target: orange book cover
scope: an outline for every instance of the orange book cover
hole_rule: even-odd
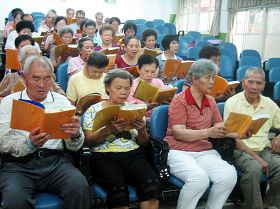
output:
[[[139,77],[138,66],[134,65],[136,66],[130,66],[122,69],[126,70],[135,78]]]
[[[97,93],[91,93],[89,94],[88,94],[82,97],[78,100],[76,105],[77,111],[77,113],[81,115],[92,105],[97,103],[101,101],[101,94]]]
[[[241,83],[238,81],[232,81],[228,82],[227,80],[220,76],[216,75],[215,78],[214,84],[211,90],[210,95],[214,97],[221,96],[225,93],[227,89],[234,89]]]
[[[59,35],[58,33],[53,33],[53,37],[54,43],[52,44],[59,46],[57,45],[65,44],[63,40]]]
[[[63,55],[67,54],[67,56],[76,57],[79,52],[78,53],[77,45],[73,44],[68,44],[70,45],[64,44],[60,44],[62,45],[55,46],[54,50],[55,56],[56,61],[58,58],[63,56]]]
[[[122,42],[125,35],[126,34],[118,34],[116,35],[115,35],[112,41],[112,43],[117,44],[118,44],[119,46],[120,42]]]
[[[181,63],[178,68],[176,74],[177,78],[180,79],[184,79],[187,75],[189,71],[190,68],[194,62],[195,61],[187,60],[185,61],[181,61]]]
[[[231,112],[226,120],[224,125],[228,133],[237,133],[240,138],[244,137],[249,130],[253,133],[251,134],[257,134],[257,133],[264,124],[270,117],[270,115],[266,113],[262,113],[262,112],[257,113],[251,117],[251,116],[243,114],[232,112]]]
[[[103,53],[107,55],[112,54],[118,54],[120,48],[118,47],[113,47],[106,49],[102,50]]]
[[[14,49],[6,49],[6,68],[9,69],[20,70],[21,68],[20,64],[18,60],[18,50]]]
[[[67,25],[69,25],[76,22],[76,19],[72,18],[66,18],[67,22]]]
[[[177,72],[181,62],[180,60],[171,59],[167,59],[169,60],[166,60],[166,63],[163,70],[163,74],[165,77],[169,77],[171,73],[172,74],[175,76],[177,75]]]
[[[39,126],[41,133],[45,132],[50,135],[54,139],[69,139],[70,135],[61,130],[60,131],[60,126],[65,123],[70,123],[72,120],[72,116],[74,116],[76,111],[75,107],[50,111],[51,110],[45,110],[43,105],[37,102],[29,100],[14,100],[12,106],[12,110],[10,128],[21,130],[29,131],[30,132]]]

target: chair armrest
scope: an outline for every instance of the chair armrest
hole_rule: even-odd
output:
[[[148,160],[152,166],[160,182],[163,182],[168,180],[170,176],[170,168],[167,163],[169,148],[168,144],[164,141],[152,138],[150,138],[150,140],[146,148],[146,156]]]

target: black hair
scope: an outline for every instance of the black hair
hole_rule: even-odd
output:
[[[202,58],[209,59],[214,56],[221,56],[221,53],[219,48],[214,46],[204,46],[204,48],[203,46],[199,52],[199,58]]]
[[[103,52],[97,51],[96,52],[92,52],[89,56],[87,61],[87,65],[89,66],[93,66],[97,68],[102,68],[106,67],[109,63],[109,59]]]
[[[135,34],[137,32],[137,28],[136,24],[132,23],[126,23],[123,27],[123,29],[122,29],[124,33],[128,30],[131,29],[135,31]]]
[[[96,27],[96,25],[95,21],[91,20],[88,20],[84,25],[86,26],[84,27],[92,26]]]
[[[155,31],[152,29],[145,29],[147,30],[143,31],[142,36],[142,41],[146,41],[147,37],[152,36],[156,37],[154,38],[157,39],[157,35],[156,31]]]
[[[13,15],[13,19],[15,19],[17,15],[19,15],[20,13],[21,17],[24,13],[21,11],[16,11]]]
[[[13,17],[15,13],[20,12],[24,13],[22,9],[18,8],[13,8],[15,9],[11,10],[11,14]]]
[[[81,50],[83,46],[83,42],[88,41],[92,41],[92,42],[94,41],[90,38],[88,37],[84,37],[80,39],[78,43],[78,49]]]
[[[56,16],[54,23],[54,26],[56,26],[56,25],[59,21],[64,20],[66,24],[67,22],[67,21],[65,17],[63,16]]]
[[[155,64],[157,69],[159,65],[159,61],[154,57],[150,55],[146,55],[145,54],[141,55],[138,59],[138,69],[141,70],[142,66],[145,64]]]
[[[30,32],[34,32],[34,26],[32,22],[24,20],[20,21],[16,26],[16,30],[18,34],[22,29],[27,28],[28,28],[32,31]]]
[[[109,24],[111,24],[115,21],[119,23],[117,24],[121,24],[121,22],[119,18],[117,17],[111,17],[109,20]]]
[[[162,48],[163,46],[164,50],[168,50],[169,48],[170,43],[174,41],[180,42],[179,41],[178,35],[167,35],[165,36],[164,37],[162,41]]]
[[[80,30],[83,31],[83,26],[90,20],[86,18],[83,20],[82,21],[80,25]]]
[[[15,47],[18,48],[21,42],[27,40],[29,40],[30,41],[32,46],[36,45],[35,44],[35,43],[32,37],[31,36],[26,34],[21,34],[23,35],[19,35],[15,40]]]

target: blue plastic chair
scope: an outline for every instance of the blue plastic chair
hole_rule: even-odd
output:
[[[184,42],[185,42],[189,45],[193,40],[194,39],[190,36],[186,35],[182,36],[179,36],[179,43]]]
[[[127,20],[126,19],[125,24],[129,23],[133,23],[136,24],[136,20]]]
[[[219,112],[222,118],[223,118],[224,110],[224,108],[225,102],[221,102],[217,103],[217,106],[219,110]]]
[[[189,44],[186,42],[180,40],[182,39],[179,39],[179,43],[178,50],[176,54],[176,55],[180,57],[184,60],[186,60],[188,56],[188,50]]]
[[[36,197],[36,202],[35,209],[62,209],[63,205],[63,200],[58,196],[54,194],[50,193],[37,193],[35,199]]]
[[[211,35],[206,35],[208,36],[203,36],[202,39],[202,41],[215,40],[217,40],[217,38]]]
[[[234,69],[238,68],[237,67],[237,61],[238,57],[237,54],[237,50],[236,46],[232,43],[226,42],[222,42],[220,45],[221,54],[224,55],[225,55],[229,56],[232,60],[232,64]]]
[[[161,19],[155,19],[153,20],[154,24],[154,27],[162,25],[166,22],[165,21]]]
[[[229,81],[233,81],[234,79],[234,70],[231,63],[231,59],[227,56],[226,55],[222,55],[220,59],[221,60],[220,65],[220,75],[224,78]]]
[[[274,67],[280,67],[280,58],[271,58],[267,60],[267,66],[268,70],[272,69]]]
[[[220,49],[221,55],[225,55],[229,57],[231,61],[231,63],[234,69],[236,69],[237,65],[237,54],[236,54],[231,50],[233,49],[227,48],[222,48]]]
[[[45,14],[41,12],[33,12],[30,14],[34,17],[37,16],[41,16],[45,17]]]
[[[161,50],[164,50],[162,46],[162,41],[165,35],[163,34],[158,34],[157,37],[156,43],[158,44]]]
[[[144,24],[136,24],[137,28],[136,38],[137,37],[140,41],[142,39],[142,35],[143,31],[145,31],[148,27]]]
[[[213,45],[209,42],[207,41],[198,41],[200,42],[196,42],[195,46],[197,47],[201,47],[201,48],[205,46],[211,46]]]
[[[240,57],[241,58],[246,56],[250,56],[258,58],[260,61],[261,59],[261,57],[258,51],[253,49],[245,49],[241,52]]]
[[[241,57],[239,62],[239,66],[253,66],[261,68],[262,66],[261,60],[255,57],[251,56],[243,56],[245,57]]]
[[[144,19],[137,19],[135,20],[136,24],[145,24],[147,21]]]
[[[176,95],[177,94],[179,93],[182,92],[183,87],[184,83],[184,79],[179,79],[181,80],[177,80],[173,85],[175,87],[177,87]]]
[[[276,82],[280,81],[280,66],[278,67],[274,67],[269,70],[269,82]]]
[[[279,81],[277,82],[276,83],[274,86],[273,95],[273,100],[276,101],[280,101],[280,81]]]
[[[198,60],[199,58],[199,52],[201,48],[199,47],[191,47],[193,48],[188,48],[188,58],[194,60]]]
[[[145,24],[148,28],[154,28],[155,26],[153,21],[146,21]]]
[[[68,68],[68,63],[62,63],[64,64],[60,64],[57,70],[57,80],[60,86],[64,91],[65,92],[66,92],[68,84],[68,76],[67,72]]]
[[[194,38],[192,39],[195,40],[197,42],[198,42],[202,40],[202,34],[200,32],[196,31],[190,31],[186,34],[188,35]]]
[[[168,34],[172,34],[173,35],[177,34],[176,26],[172,23],[164,23],[164,27],[166,31],[168,31],[167,35]]]
[[[159,32],[160,31],[161,34],[167,35],[166,32],[166,31],[163,25],[157,25],[159,26],[155,26],[155,30],[156,28]]]

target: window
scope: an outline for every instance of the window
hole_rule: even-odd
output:
[[[202,33],[209,33],[213,18],[215,10],[215,0],[186,0],[188,1],[184,1],[184,14],[182,18],[183,18],[183,28],[180,28],[180,30],[194,31],[198,31]]]
[[[280,8],[274,8],[268,9],[262,8],[264,9],[250,9],[245,11],[241,11],[237,12],[234,21],[233,29],[231,33],[231,38],[230,42],[234,43],[236,45],[239,55],[243,49],[254,49],[258,51],[263,59],[265,60],[271,57],[280,57],[279,45],[280,41],[280,30],[279,26],[280,16]]]

